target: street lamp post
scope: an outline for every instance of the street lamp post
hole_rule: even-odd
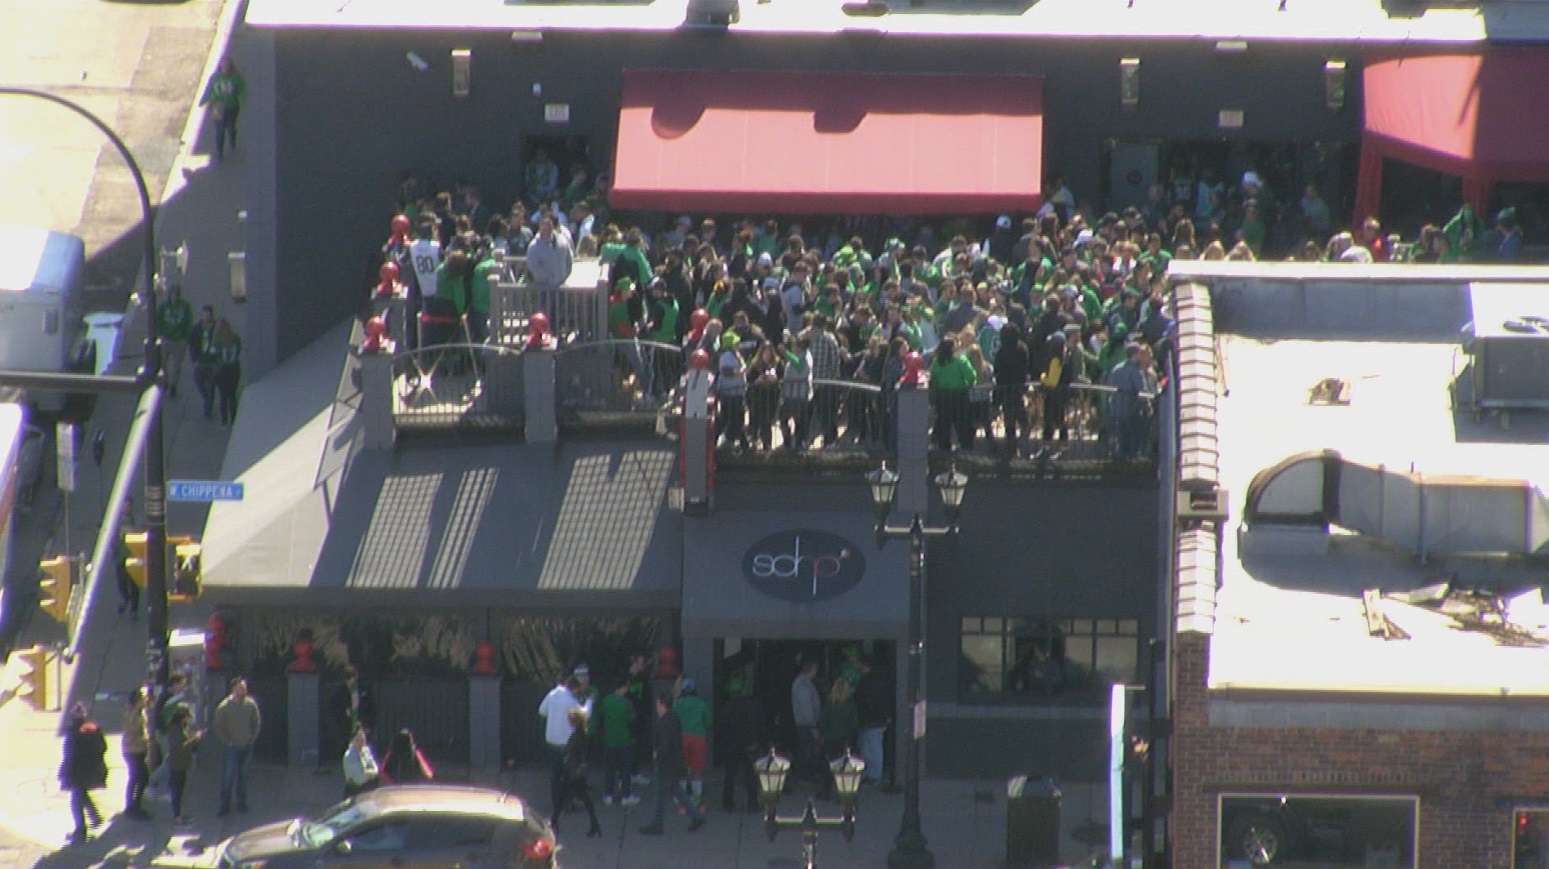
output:
[[[889,525],[887,521],[899,482],[899,476],[884,466],[866,475],[877,520],[875,529],[879,548],[892,539],[907,539],[910,545],[908,649],[906,690],[910,708],[909,739],[904,755],[904,808],[899,832],[887,857],[887,865],[893,869],[931,869],[935,861],[921,826],[920,809],[920,752],[925,712],[922,685],[922,668],[924,648],[923,611],[926,539],[937,537],[955,537],[968,478],[952,468],[934,478],[948,518],[945,526],[927,526],[923,511],[914,513],[907,525]]]
[[[147,428],[144,458],[144,497],[147,539],[147,667],[150,684],[158,690],[167,683],[169,634],[167,583],[165,459],[162,403],[158,400],[153,403]],[[135,183],[144,225],[142,264],[144,281],[141,295],[146,317],[143,362],[134,379],[141,390],[158,390],[162,374],[155,279],[158,260],[155,238],[155,211],[145,177],[128,146],[115,131],[93,113],[69,99],[36,89],[0,86],[0,96],[14,96],[38,99],[61,106],[88,121],[109,140],[128,166]],[[78,374],[74,375],[52,375],[45,378],[59,389],[86,392],[120,391],[113,378]],[[0,381],[22,384],[28,379],[23,372],[0,372]]]
[[[835,782],[835,790],[841,805],[842,816],[837,818],[818,816],[814,799],[808,797],[801,817],[778,816],[778,804],[790,766],[790,761],[771,750],[769,754],[754,764],[765,809],[765,827],[771,842],[781,829],[799,829],[802,833],[803,869],[815,869],[818,837],[821,828],[838,828],[849,842],[855,830],[858,791],[866,764],[846,751],[844,756],[831,762],[829,766]]]

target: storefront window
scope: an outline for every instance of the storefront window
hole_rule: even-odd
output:
[[[960,640],[960,693],[967,699],[1018,699],[1045,702],[1104,703],[1110,684],[1135,681],[1138,671],[1139,625],[1136,619],[1070,619],[977,617],[962,618]]]
[[[1380,867],[1384,869],[1413,869],[1416,865],[1416,825],[1418,798],[1394,797],[1299,795],[1222,795],[1220,815],[1221,831],[1219,865],[1223,869],[1255,869],[1272,866],[1295,866],[1299,869],[1341,869],[1345,867]]]

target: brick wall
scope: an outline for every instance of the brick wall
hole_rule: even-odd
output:
[[[1218,848],[1217,795],[1223,792],[1307,792],[1415,795],[1420,797],[1418,866],[1428,869],[1508,869],[1512,863],[1511,802],[1549,797],[1549,732],[1419,731],[1319,728],[1209,727],[1206,687],[1209,638],[1198,633],[1177,636],[1174,647],[1174,700],[1172,851],[1174,869],[1216,869]]]

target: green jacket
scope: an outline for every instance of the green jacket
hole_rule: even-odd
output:
[[[947,390],[960,390],[967,391],[978,382],[978,374],[972,362],[965,354],[955,352],[951,360],[943,361],[940,356],[933,357],[930,369],[930,381],[929,386],[932,391]]]
[[[182,342],[188,340],[194,320],[193,307],[185,300],[180,300],[176,303],[169,301],[162,303],[157,310],[158,325],[160,337],[166,340]]]
[[[200,105],[215,105],[224,110],[240,109],[245,97],[245,82],[239,73],[218,73],[209,80],[200,101]]]

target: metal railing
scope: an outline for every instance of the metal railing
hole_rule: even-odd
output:
[[[491,342],[502,346],[517,346],[527,337],[529,320],[533,314],[542,311],[549,319],[551,331],[561,346],[607,340],[607,287],[562,287],[555,289],[541,289],[532,285],[501,282],[491,288],[489,328]]]
[[[500,427],[518,423],[524,418],[523,397],[522,353],[514,348],[490,344],[455,343],[422,347],[394,354],[393,417],[398,428]]]
[[[581,413],[611,413],[655,412],[667,404],[680,388],[684,369],[682,348],[675,345],[634,339],[615,339],[573,343],[559,348],[555,354],[556,404],[561,417]]]

